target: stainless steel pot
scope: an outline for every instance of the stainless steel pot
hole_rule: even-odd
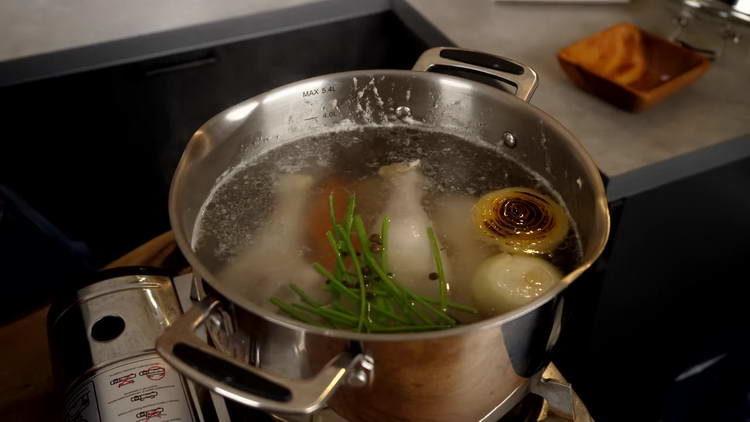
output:
[[[239,104],[217,115],[196,132],[183,154],[172,183],[169,211],[177,242],[196,273],[203,279],[208,296],[169,328],[157,343],[157,351],[171,364],[193,380],[230,399],[270,411],[288,413],[310,413],[327,404],[347,419],[366,421],[403,420],[435,421],[480,420],[490,413],[498,417],[530,390],[544,393],[558,413],[570,413],[555,385],[539,380],[538,373],[548,361],[548,353],[559,335],[562,303],[557,295],[591,265],[601,252],[608,236],[609,220],[604,189],[596,167],[575,137],[548,115],[527,103],[538,83],[533,69],[511,60],[472,51],[448,48],[426,50],[411,71],[395,70],[356,71],[323,76],[284,86]],[[346,119],[357,124],[387,124],[406,115],[435,128],[462,128],[483,139],[497,142],[498,147],[545,177],[562,197],[577,225],[583,248],[583,261],[560,284],[531,304],[498,317],[444,331],[401,334],[361,334],[306,325],[261,308],[218,278],[190,246],[197,215],[218,177],[247,158],[302,136],[327,132]],[[193,332],[220,308],[232,323],[235,334],[249,341],[249,358],[233,358],[198,339]],[[481,75],[516,87],[516,96],[485,84],[444,74],[457,71]],[[356,95],[365,81],[377,87]],[[362,100],[372,106],[368,113],[362,113]]]

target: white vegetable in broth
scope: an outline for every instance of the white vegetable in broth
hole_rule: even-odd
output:
[[[561,273],[557,268],[542,258],[525,255],[513,255],[504,253],[488,258],[478,267],[471,285],[475,305],[484,316],[492,316],[501,314],[522,306],[534,300],[555,285],[561,278]]]
[[[334,131],[278,145],[220,178],[202,208],[191,240],[197,254],[223,283],[252,302],[299,322],[334,330],[348,330],[360,333],[405,333],[447,329],[517,309],[549,292],[564,274],[576,269],[581,259],[581,244],[565,206],[550,184],[518,162],[478,144],[449,134],[425,131],[414,125],[402,131],[387,127]]]
[[[381,215],[376,221],[380,222],[386,215],[390,220],[388,271],[392,272],[409,288],[420,294],[435,296],[437,282],[428,279],[428,275],[434,271],[435,266],[426,230],[432,223],[422,205],[424,178],[420,170],[420,160],[387,165],[380,168],[378,173],[390,184],[390,191]],[[372,231],[377,233],[380,228],[376,228]]]
[[[496,246],[483,241],[478,233],[473,229],[472,208],[476,200],[473,196],[462,194],[445,194],[434,199],[432,209],[434,209],[433,216],[436,231],[444,241],[446,249],[448,262],[451,268],[451,275],[453,282],[451,286],[451,299],[461,303],[471,303],[471,290],[470,281],[479,265],[488,257],[497,253]]]
[[[308,194],[314,180],[310,175],[286,174],[280,176],[275,188],[275,202],[271,217],[255,235],[253,243],[240,252],[220,276],[251,289],[253,296],[262,298],[264,304],[273,295],[279,295],[283,297],[291,297],[291,292],[286,286],[292,282],[315,293],[318,298],[326,296],[322,288],[322,279],[300,252],[304,235],[303,220],[306,211]]]

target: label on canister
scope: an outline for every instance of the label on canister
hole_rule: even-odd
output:
[[[189,404],[188,393],[178,373],[156,354],[149,354],[123,360],[103,368],[81,383],[66,396],[64,422],[195,422]]]

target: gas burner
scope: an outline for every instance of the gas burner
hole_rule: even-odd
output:
[[[520,388],[478,422],[594,422],[587,408],[553,363],[550,363],[538,377],[523,388]],[[198,412],[203,413],[204,420],[222,422],[257,422],[261,421],[276,422],[348,422],[330,409],[326,408],[311,415],[272,415],[229,401],[214,393],[209,393],[199,387],[189,382]],[[185,275],[173,279],[184,311],[191,305],[192,275]]]

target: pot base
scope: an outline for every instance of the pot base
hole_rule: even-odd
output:
[[[484,416],[478,419],[479,422],[525,422],[539,421],[548,422],[594,422],[587,408],[552,362],[544,370],[519,386]],[[212,413],[211,417],[224,422],[251,420],[264,420],[286,422],[349,422],[330,408],[325,408],[311,415],[290,415],[268,414],[227,401],[216,394],[205,392],[197,395],[205,398],[198,407],[205,414]],[[192,305],[190,296],[193,283],[193,275],[185,275],[173,279],[184,311]],[[550,395],[546,394],[552,390],[539,386],[545,384],[550,384],[561,387],[571,400],[559,402],[560,394],[559,390]],[[556,414],[551,408],[567,406],[573,409],[573,416]],[[541,396],[547,396],[553,401],[557,398],[556,406]],[[193,387],[201,389],[198,385]]]
[[[557,415],[550,411],[550,403],[539,395],[529,393],[530,382],[518,388],[518,389],[489,413],[478,421],[481,422],[590,422],[594,421],[585,405],[577,395],[573,393],[573,407],[575,412],[572,418]],[[330,408],[326,408],[312,415],[265,415],[271,420],[282,422],[349,422]],[[244,408],[236,405],[226,406],[222,398],[214,395],[214,400],[220,402],[219,407],[224,414],[218,416],[219,420],[225,421],[244,420],[255,420],[247,416],[256,414],[257,410]],[[552,362],[544,371],[540,377],[568,384]]]

